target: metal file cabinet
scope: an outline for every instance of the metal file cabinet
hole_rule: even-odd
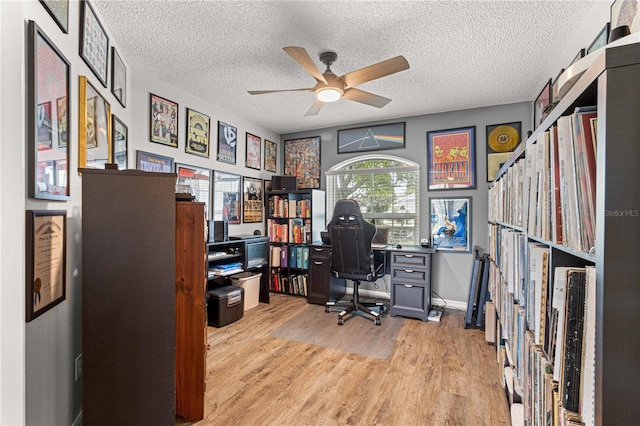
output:
[[[415,318],[427,321],[431,300],[431,253],[404,251],[394,251],[390,252],[391,260],[391,279],[390,316],[401,316]]]

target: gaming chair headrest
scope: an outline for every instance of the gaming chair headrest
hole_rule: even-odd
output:
[[[342,199],[337,201],[334,208],[333,217],[350,215],[351,216],[362,217],[362,214],[359,205],[356,200],[350,199]]]

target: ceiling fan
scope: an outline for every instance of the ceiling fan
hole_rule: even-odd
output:
[[[304,116],[316,116],[325,102],[332,102],[342,98],[372,106],[382,108],[392,100],[390,99],[355,88],[355,86],[366,82],[386,76],[408,69],[409,65],[406,59],[402,56],[398,56],[337,77],[329,68],[337,59],[337,54],[332,51],[320,52],[319,59],[328,68],[322,74],[304,48],[291,46],[282,48],[310,74],[314,77],[317,83],[314,87],[297,89],[249,91],[247,92],[252,95],[282,92],[301,91],[315,92],[316,100]]]

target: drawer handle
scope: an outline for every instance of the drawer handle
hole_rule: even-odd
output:
[[[414,285],[407,284],[403,284],[404,287],[408,288],[412,288],[413,286]]]
[[[325,262],[318,261],[314,261],[314,264],[317,265],[323,265],[324,263]]]
[[[405,257],[409,258],[413,258],[415,256],[411,254],[404,254]]]
[[[321,248],[314,248],[314,251],[319,252],[321,252],[325,249]]]
[[[415,271],[411,269],[405,269],[404,271],[408,273],[412,273]]]

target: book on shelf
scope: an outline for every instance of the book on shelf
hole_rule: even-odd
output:
[[[565,295],[565,306],[564,341],[560,381],[561,405],[567,411],[573,413],[579,413],[581,394],[581,389],[583,349],[584,317],[586,281],[586,270],[568,270],[567,275],[567,281]]]
[[[288,265],[288,252],[289,248],[287,246],[283,246],[281,247],[280,248],[280,266],[283,267],[287,267]]]
[[[279,246],[271,246],[270,250],[271,254],[270,259],[271,259],[270,264],[273,267],[277,267],[281,266],[281,247]]]
[[[292,246],[290,249],[289,254],[289,264],[291,268],[296,268],[298,267],[297,262],[297,251],[296,247]]]

